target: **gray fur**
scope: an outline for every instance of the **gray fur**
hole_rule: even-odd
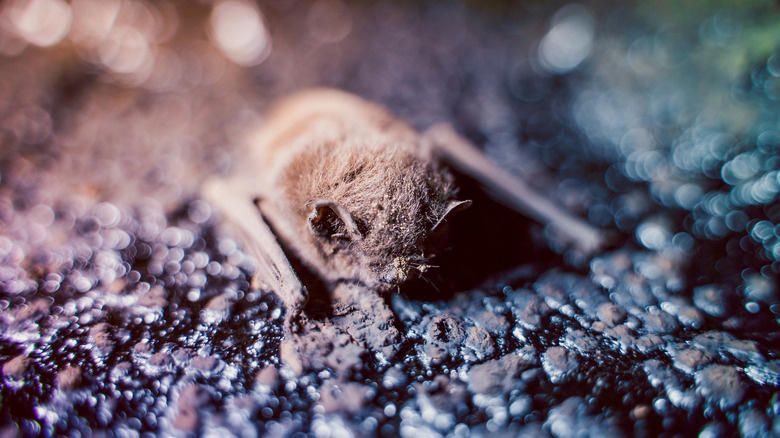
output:
[[[315,90],[296,95],[281,102],[268,118],[266,131],[255,146],[267,161],[260,172],[266,172],[266,184],[261,209],[267,215],[285,243],[296,251],[298,256],[326,280],[352,279],[376,286],[396,286],[416,272],[424,272],[431,254],[426,246],[430,232],[450,209],[456,193],[451,173],[435,159],[427,145],[415,131],[380,108],[351,95],[333,90]],[[348,225],[350,216],[358,230],[357,234]],[[338,214],[339,207],[348,212],[348,217]],[[323,208],[323,200],[333,204],[331,208]]]

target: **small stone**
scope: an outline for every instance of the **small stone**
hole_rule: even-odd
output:
[[[111,350],[113,347],[113,343],[110,336],[109,327],[107,323],[98,323],[90,329],[89,333],[93,340],[95,345],[100,349],[104,351]]]
[[[763,355],[761,354],[755,341],[745,340],[739,340],[735,339],[727,342],[724,349],[738,360],[750,363],[759,363],[764,361]]]
[[[256,374],[255,378],[255,382],[269,387],[276,385],[279,381],[279,370],[272,366],[267,366]]]
[[[212,356],[195,356],[192,361],[192,365],[199,370],[208,372],[213,371],[217,368],[220,363],[218,359]]]
[[[631,273],[625,275],[612,290],[610,294],[610,299],[619,306],[628,308],[629,307],[645,308],[656,304],[656,298],[651,292],[646,280],[637,274]]]
[[[57,374],[56,381],[58,388],[64,391],[71,390],[77,388],[81,384],[82,378],[82,373],[80,367],[76,366],[67,366]]]
[[[149,364],[158,367],[167,367],[173,364],[173,359],[171,355],[166,352],[161,351],[154,354],[149,360]]]
[[[649,306],[655,305],[657,301],[648,284],[647,279],[635,273],[628,273],[622,280],[612,293],[619,293],[620,289],[625,288],[623,292],[628,294],[632,303],[636,306],[641,308],[645,308]]]
[[[579,362],[577,358],[577,354],[569,351],[561,347],[550,347],[542,356],[541,360],[543,368],[552,382],[557,384],[563,381],[576,372],[579,366]]]
[[[727,305],[724,291],[721,289],[713,285],[707,285],[705,286],[701,286],[694,289],[694,296],[693,300],[695,305],[700,309],[711,316],[722,317],[726,315],[726,307]]]
[[[704,322],[704,318],[703,314],[699,310],[692,306],[680,306],[674,314],[682,325],[689,327],[697,328],[701,327]]]
[[[466,339],[466,331],[463,324],[460,320],[448,314],[437,316],[432,318],[428,326],[422,351],[430,358],[433,364],[439,364],[449,359],[458,357],[460,348],[464,343]]]
[[[568,288],[571,288],[577,280],[575,276],[568,274],[563,274],[559,272],[547,273],[538,283],[534,284],[534,288],[539,296],[543,298],[546,304],[553,309],[559,308],[568,302]]]
[[[737,369],[732,366],[722,365],[711,365],[697,372],[695,376],[695,380],[697,385],[697,391],[711,403],[717,405],[723,410],[729,409],[739,403],[745,394],[746,390],[739,376]]]
[[[463,343],[466,335],[461,321],[450,315],[445,314],[434,318],[429,325],[427,335],[427,339],[431,341],[448,345],[459,345]]]
[[[717,350],[728,342],[732,341],[736,338],[727,333],[718,331],[709,331],[696,336],[693,338],[692,343],[700,348],[707,349]]]
[[[31,322],[35,322],[37,321],[49,313],[49,309],[54,302],[53,298],[38,298],[27,304],[21,308],[18,317],[20,321]]]
[[[598,318],[608,326],[613,327],[618,324],[624,321],[626,317],[626,311],[612,303],[604,303],[599,306],[597,310],[597,314]]]
[[[626,272],[632,268],[632,264],[629,251],[621,250],[606,255],[600,258],[595,259],[591,264],[591,269],[595,275],[607,275],[614,278],[621,276]]]
[[[769,436],[769,422],[767,416],[762,412],[754,408],[750,408],[740,412],[738,421],[741,438],[759,438]]]
[[[664,340],[660,336],[653,334],[649,334],[640,337],[636,339],[635,346],[640,352],[645,353],[658,349],[664,345]]]
[[[492,360],[478,365],[474,365],[468,372],[468,388],[471,392],[481,394],[498,394],[507,393],[514,389],[518,389],[524,387],[524,382],[519,378],[524,370],[528,369],[529,363],[523,358],[515,354],[509,354],[498,359]]]
[[[571,301],[578,307],[591,319],[595,319],[598,318],[598,308],[604,304],[609,302],[602,289],[597,287],[590,282],[579,282],[572,290],[570,296]]]
[[[135,353],[141,355],[147,355],[151,353],[152,349],[150,343],[146,342],[137,342],[133,347],[134,354]]]
[[[178,429],[187,433],[195,433],[202,422],[202,413],[210,398],[210,394],[206,388],[200,385],[192,384],[185,387],[180,391],[178,399],[178,411],[174,420],[173,425]]]
[[[740,340],[725,332],[714,331],[710,331],[697,336],[693,338],[692,343],[697,346],[703,349],[717,352],[723,355],[731,355],[737,360],[749,363],[763,363],[764,357],[759,350],[756,342],[748,340]]]
[[[644,330],[650,333],[657,334],[666,334],[671,333],[679,329],[679,323],[677,319],[668,313],[654,306],[651,306],[648,311],[637,315],[642,321]]]
[[[491,333],[499,337],[503,337],[507,335],[511,326],[510,322],[505,315],[493,313],[494,312],[485,311],[480,313],[473,319],[476,323]]]
[[[549,314],[550,309],[543,299],[536,295],[528,291],[519,290],[508,295],[508,299],[513,303],[515,317],[517,322],[523,327],[529,330],[537,330],[541,328],[542,320]]]
[[[527,395],[522,395],[510,403],[509,408],[509,412],[512,416],[517,418],[521,418],[531,412],[532,404],[532,398]]]
[[[144,294],[138,299],[138,304],[145,307],[156,308],[160,308],[164,307],[167,303],[167,293],[162,286],[154,286],[148,291]]]
[[[495,351],[495,343],[487,330],[480,327],[472,326],[467,331],[467,336],[466,345],[472,349],[478,360],[493,355]]]
[[[704,350],[697,348],[683,345],[679,348],[670,348],[669,352],[672,358],[675,367],[688,374],[690,374],[707,364],[711,363],[715,358],[712,354]]]
[[[636,420],[640,420],[645,419],[652,413],[652,408],[647,405],[637,405],[631,412],[631,417]]]
[[[581,354],[586,354],[597,350],[599,346],[599,339],[582,330],[568,329],[564,342],[566,347],[575,350]]]
[[[618,341],[620,345],[622,350],[626,351],[633,347],[637,341],[637,337],[634,333],[632,329],[625,324],[621,324],[613,328],[606,328],[603,333],[607,336],[614,338]]]
[[[17,380],[22,378],[26,372],[29,364],[29,359],[24,355],[19,355],[6,362],[2,367],[3,376],[7,376]]]
[[[551,409],[544,424],[544,428],[553,436],[557,438],[595,437],[599,436],[610,437],[622,435],[615,425],[609,420],[599,419],[591,413],[587,403],[581,397],[572,397],[562,402],[561,404]]]
[[[775,301],[777,294],[775,283],[770,279],[759,273],[753,273],[746,276],[744,283],[744,293],[747,298],[751,300],[772,303]]]
[[[232,306],[235,299],[227,293],[223,293],[211,299],[206,306],[206,308],[219,312],[225,312],[229,310]]]
[[[760,385],[770,385],[776,387],[780,386],[780,360],[776,360],[765,363],[761,363],[748,366],[745,370],[747,376]]]
[[[356,383],[348,382],[341,382],[336,384],[331,381],[327,381],[320,389],[320,398],[319,403],[324,409],[325,413],[343,412],[352,413],[358,412],[366,403],[369,392],[368,387]]]
[[[595,321],[591,326],[590,328],[594,331],[598,333],[602,333],[606,331],[608,329],[607,325],[600,321]]]

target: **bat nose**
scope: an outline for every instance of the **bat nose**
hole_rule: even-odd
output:
[[[390,268],[384,272],[380,277],[380,281],[383,283],[390,284],[396,283],[395,282],[398,277],[398,274],[397,269],[393,268]]]

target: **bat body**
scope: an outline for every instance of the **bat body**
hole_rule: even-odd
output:
[[[568,237],[571,246],[586,254],[603,246],[602,233],[543,198],[518,179],[490,162],[482,153],[444,124],[435,126],[421,134],[379,106],[339,90],[315,89],[296,93],[280,101],[269,112],[261,128],[250,136],[243,161],[230,179],[207,182],[203,195],[222,212],[223,217],[237,225],[246,246],[260,263],[252,283],[275,291],[287,306],[287,339],[282,346],[282,357],[300,371],[323,364],[311,358],[314,332],[321,341],[324,333],[333,333],[327,337],[346,337],[361,348],[391,356],[400,338],[393,313],[379,296],[381,292],[396,288],[414,276],[425,275],[446,237],[447,216],[469,205],[470,201],[459,200],[450,166],[478,181],[496,199]],[[323,281],[332,301],[331,323],[313,321],[302,314],[308,295],[280,246],[279,241]],[[306,333],[305,324],[320,324]],[[300,360],[309,357],[306,365]]]
[[[296,94],[280,102],[268,115],[264,128],[252,139],[253,167],[248,173],[255,173],[258,183],[256,187],[261,209],[287,246],[293,249],[302,261],[328,283],[354,282],[374,288],[384,289],[397,286],[411,276],[425,272],[436,249],[434,234],[448,213],[467,204],[455,198],[456,192],[450,172],[434,155],[430,143],[409,126],[380,107],[341,91],[318,89]]]

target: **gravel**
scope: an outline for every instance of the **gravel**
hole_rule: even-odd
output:
[[[778,88],[780,53],[768,35],[780,14],[774,7],[759,11],[694,9],[670,21],[664,5],[520,4],[514,6],[416,3],[264,2],[256,9],[240,2],[124,1],[116,22],[85,14],[91,2],[33,1],[66,10],[44,28],[71,27],[66,37],[18,23],[28,2],[12,2],[0,8],[0,384],[0,435],[43,436],[486,436],[768,436],[780,434],[780,383],[778,278],[780,254]],[[613,246],[585,260],[564,248],[552,232],[504,210],[476,191],[475,206],[452,228],[467,244],[453,250],[454,268],[432,269],[431,284],[383,297],[388,304],[313,320],[312,357],[299,357],[282,329],[286,311],[275,293],[250,283],[256,264],[198,192],[204,178],[224,176],[238,159],[236,146],[257,123],[273,98],[309,84],[337,86],[382,103],[422,129],[444,119],[485,150],[486,154],[548,197],[616,236]],[[256,41],[272,41],[246,66],[216,36],[216,5],[243,6],[243,17],[256,25]]]

